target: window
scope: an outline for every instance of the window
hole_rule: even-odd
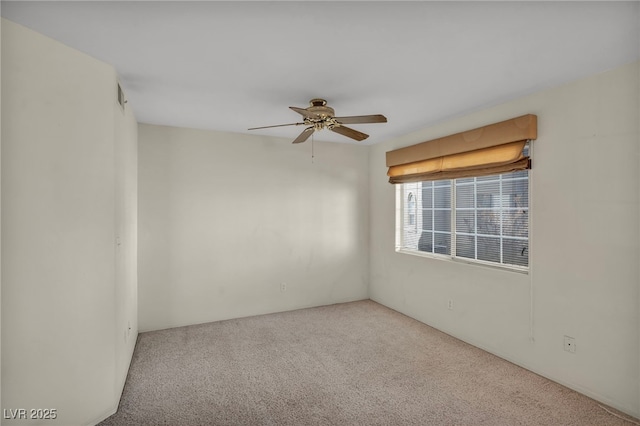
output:
[[[428,253],[481,263],[506,266],[515,269],[528,269],[529,188],[528,169],[504,174],[447,180],[405,183],[397,185],[397,189],[402,196],[397,199],[406,201],[400,207],[399,219],[402,223],[397,236],[399,250]]]
[[[530,142],[537,138],[537,115],[528,114],[518,117],[386,152],[389,182],[396,185],[396,251],[426,254],[430,256],[478,263],[526,271],[529,267],[529,196]]]

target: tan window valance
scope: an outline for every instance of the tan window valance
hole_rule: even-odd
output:
[[[497,123],[392,151],[386,152],[386,163],[389,168],[388,174],[390,183],[398,183],[459,178],[503,173],[530,168],[530,159],[522,154],[526,142],[537,138],[537,119],[535,115],[530,114]]]

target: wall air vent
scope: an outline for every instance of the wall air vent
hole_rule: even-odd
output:
[[[120,84],[118,82],[117,87],[117,99],[118,103],[123,110],[124,110],[124,106],[126,102],[124,93]]]

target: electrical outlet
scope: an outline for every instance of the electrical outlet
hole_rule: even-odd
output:
[[[448,301],[448,305],[447,305],[449,310],[453,310],[454,309],[453,300],[449,299]]]
[[[287,290],[287,283],[283,282],[281,283],[280,284],[280,292],[286,292]]]
[[[564,350],[571,353],[575,353],[576,352],[575,339],[572,337],[564,335]]]

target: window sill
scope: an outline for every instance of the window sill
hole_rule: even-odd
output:
[[[521,267],[509,265],[504,265],[481,261],[463,258],[455,257],[448,255],[439,254],[399,248],[396,248],[396,253],[405,254],[447,262],[463,264],[496,270],[500,270],[527,275],[529,274],[529,267]]]

